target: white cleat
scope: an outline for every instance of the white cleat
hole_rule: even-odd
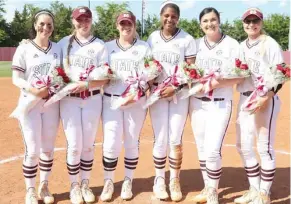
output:
[[[41,182],[39,187],[38,190],[38,197],[46,204],[50,204],[54,203],[54,198],[50,192],[49,193],[48,185],[48,181],[44,181],[42,182]]]
[[[81,189],[79,184],[76,184],[71,187],[70,196],[70,200],[72,204],[83,204],[84,201],[83,201]]]
[[[205,187],[200,193],[193,198],[193,201],[196,203],[206,203],[207,199],[207,187]]]
[[[112,196],[114,192],[114,185],[112,180],[110,179],[106,179],[104,185],[100,198],[103,202],[110,201],[112,198]]]
[[[38,204],[38,201],[36,192],[35,188],[32,187],[28,189],[26,193],[25,200],[25,204]]]
[[[257,196],[252,203],[253,204],[270,204],[271,202],[269,194],[265,192],[259,192]]]
[[[218,194],[216,189],[212,187],[208,187],[207,190],[207,204],[219,204],[218,198]]]
[[[155,197],[162,200],[170,198],[169,197],[169,196],[166,190],[166,187],[164,179],[165,178],[159,177],[156,180],[156,181],[153,187],[153,190]]]
[[[88,180],[84,180],[82,181],[81,190],[83,198],[86,203],[93,203],[95,200],[95,196],[92,191],[89,187],[89,183]]]
[[[121,192],[121,198],[124,200],[129,200],[133,197],[132,188],[132,184],[131,179],[130,179],[127,177],[125,177],[122,187]]]
[[[251,185],[249,189],[245,194],[244,192],[243,196],[239,197],[234,200],[234,203],[241,204],[247,204],[253,201],[254,201],[254,200],[258,195],[258,191],[252,186]]]
[[[173,201],[177,202],[181,200],[182,198],[182,194],[180,185],[179,178],[175,178],[171,179],[169,186],[170,194],[172,202]]]

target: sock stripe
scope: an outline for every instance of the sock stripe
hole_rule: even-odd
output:
[[[68,163],[67,164],[68,167],[72,167],[72,168],[80,166],[80,163],[73,165],[72,165]]]
[[[39,166],[42,167],[52,167],[53,165],[53,163],[48,164],[42,163],[40,161]]]
[[[135,161],[139,159],[139,157],[135,158],[128,158],[124,157],[125,160],[128,161]]]
[[[40,171],[44,171],[49,172],[51,171],[51,168],[48,169],[40,168]]]
[[[81,160],[80,159],[81,163],[85,163],[87,164],[90,163],[88,164],[93,163],[94,159],[92,160],[87,161],[82,159]]]
[[[93,166],[93,163],[89,164],[82,163],[81,162],[80,167],[88,167],[86,168],[91,167]]]
[[[53,158],[52,160],[44,160],[40,158],[39,157],[40,162],[46,163],[50,163],[53,162]]]
[[[27,166],[23,164],[23,166],[22,164],[23,168],[30,169],[34,169],[38,167],[38,164],[34,166]]]
[[[277,170],[275,169],[268,170],[262,169],[261,168],[261,172],[267,173],[270,172],[275,172]]]
[[[258,162],[255,166],[249,167],[245,167],[245,169],[249,169],[247,170],[252,169],[259,167],[259,166]]]
[[[208,168],[206,168],[207,171],[213,173],[220,173],[222,170],[222,168],[221,168],[217,170],[212,170]]]
[[[81,166],[80,169],[84,171],[91,171],[93,169],[91,168],[86,168]]]

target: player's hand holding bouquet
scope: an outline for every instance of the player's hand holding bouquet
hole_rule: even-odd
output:
[[[86,99],[89,95],[88,82],[90,80],[103,80],[110,79],[114,77],[114,75],[111,69],[107,63],[106,63],[97,68],[96,69],[94,65],[92,65],[84,70],[84,71],[77,74],[73,74],[67,69],[65,69],[69,77],[69,83],[68,83],[60,90],[49,99],[43,106],[47,106],[56,102],[60,100],[65,97],[71,93],[80,93],[82,99]]]
[[[27,92],[23,93],[25,96],[26,100],[19,104],[10,116],[11,117],[18,118],[22,116],[24,116],[29,113],[30,110],[43,99],[48,99],[52,96],[57,93],[70,82],[69,78],[68,77],[61,66],[53,66],[56,64],[52,65],[47,75],[34,75],[32,79],[30,81],[31,85],[30,92]]]
[[[127,86],[126,90],[122,93],[120,97],[118,97],[114,100],[112,100],[111,104],[113,109],[117,109],[121,107],[129,107],[128,105],[136,102],[144,95],[147,88],[147,83],[152,80],[156,78],[162,71],[162,67],[160,62],[151,57],[149,57],[144,59],[144,68],[143,66],[140,75],[136,70],[134,76],[129,76],[125,81],[127,85]]]
[[[153,90],[146,102],[146,104],[142,107],[145,109],[149,107],[149,106],[153,104],[157,101],[162,98],[164,93],[168,87],[173,87],[171,88],[176,89],[181,85],[187,83],[187,81],[184,73],[179,73],[178,71],[179,67],[177,66],[175,66],[174,73],[170,76],[169,76]],[[172,99],[176,101],[175,94]]]
[[[258,76],[255,82],[255,89],[251,95],[250,95],[242,106],[242,110],[251,113],[255,112],[258,108],[262,107],[266,102],[268,98],[268,92],[275,88],[280,84],[282,84],[289,80],[290,80],[290,66],[289,66],[284,63],[269,67],[265,72],[263,76]]]

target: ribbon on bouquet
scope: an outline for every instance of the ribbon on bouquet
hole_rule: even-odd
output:
[[[129,76],[125,81],[128,85],[126,89],[121,95],[123,98],[127,97],[128,93],[130,93],[132,89],[133,90],[137,91],[137,93],[134,97],[134,100],[137,101],[140,99],[143,94],[143,89],[146,85],[147,83],[146,78],[142,75],[139,76],[137,72],[136,75],[137,76]]]
[[[220,76],[219,71],[218,73],[218,69],[211,71],[210,73],[200,79],[200,83],[204,84],[205,86],[205,92],[208,93],[209,97],[212,97],[213,93],[211,82],[214,80],[218,79]]]
[[[256,107],[256,98],[259,96],[265,96],[267,94],[268,90],[262,77],[261,76],[257,78],[257,83],[256,88],[252,93],[246,100],[242,107],[242,110],[245,111],[251,111],[255,109]]]
[[[176,73],[177,73],[178,67],[179,66],[176,66],[174,72],[175,73],[171,76],[168,76],[165,80],[154,89],[153,93],[157,93],[160,94],[161,89],[170,85],[172,85],[176,87],[180,86],[179,85],[179,84]]]
[[[79,81],[86,81],[88,78],[91,72],[94,70],[95,66],[93,65],[89,66],[91,67],[86,68],[85,72],[84,73],[80,73],[79,79],[81,80]],[[83,99],[85,99],[89,97],[89,90],[87,89],[84,91],[80,92],[80,97]]]
[[[35,76],[35,77],[31,84],[32,84],[32,86],[39,89],[42,88],[47,87],[48,89],[49,96],[48,97],[52,95],[53,91],[50,89],[53,89],[53,87],[51,87],[51,82],[52,84],[51,77],[47,75],[45,76]]]

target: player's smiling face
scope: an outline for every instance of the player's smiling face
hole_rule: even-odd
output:
[[[200,26],[203,31],[205,34],[206,35],[214,35],[219,33],[220,32],[219,29],[220,22],[218,17],[215,12],[212,11],[202,16],[200,23]]]
[[[76,32],[78,32],[81,36],[85,36],[90,35],[92,24],[92,18],[90,18],[83,16],[78,17],[80,18],[74,19],[73,18],[73,22]]]
[[[122,20],[121,22],[117,24],[117,29],[119,30],[120,36],[125,36],[123,37],[127,36],[130,37],[128,36],[133,36],[135,32],[135,27],[133,23],[127,20]]]
[[[263,24],[262,20],[258,18],[258,17],[254,15],[250,15],[245,19],[243,20],[243,24],[244,30],[247,34],[248,36],[252,38],[256,38],[260,36]]]
[[[38,16],[36,21],[34,25],[35,31],[36,29],[37,36],[41,37],[42,38],[49,38],[51,35],[54,29],[53,23],[53,19],[48,15],[44,14]]]
[[[170,30],[174,30],[176,29],[179,18],[179,16],[175,9],[171,8],[172,7],[167,7],[161,15],[161,21],[163,29]]]

